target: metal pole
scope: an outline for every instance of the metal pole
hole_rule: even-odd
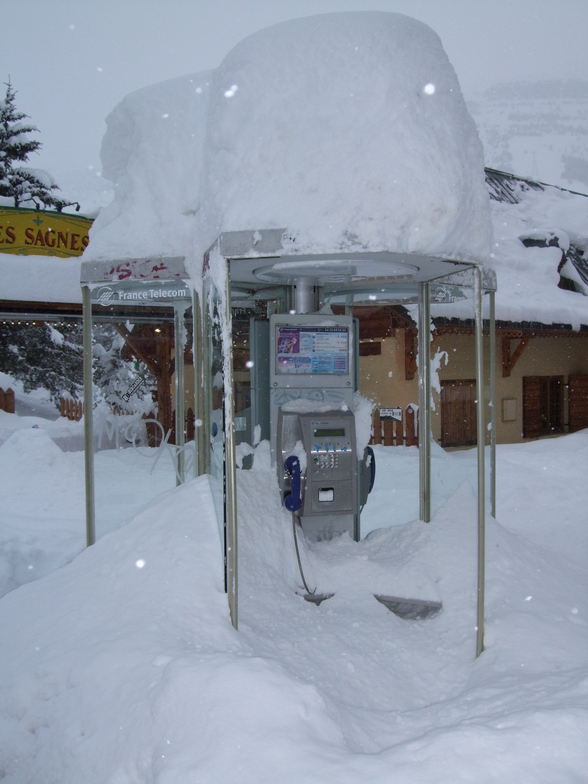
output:
[[[431,383],[430,360],[430,287],[428,283],[421,283],[419,293],[418,342],[419,402],[419,470],[420,518],[425,522],[430,522],[431,516],[431,446],[430,442],[431,434]]]
[[[175,358],[175,436],[176,446],[180,448],[177,453],[177,465],[176,484],[178,485],[186,481],[185,470],[185,456],[183,448],[185,444],[185,410],[184,397],[185,393],[184,362],[184,317],[185,305],[178,303],[174,303],[174,336]]]
[[[485,430],[483,372],[483,332],[482,309],[482,272],[480,267],[474,267],[475,332],[475,339],[477,419],[478,499],[478,574],[477,597],[476,658],[484,651],[484,600],[485,578]]]
[[[489,327],[490,349],[490,393],[491,415],[490,466],[490,491],[491,513],[494,518],[496,517],[496,460],[497,426],[496,385],[496,342],[495,319],[495,291],[489,291]]]
[[[85,459],[85,491],[86,513],[86,543],[89,547],[95,543],[95,503],[93,433],[93,397],[92,386],[93,382],[92,363],[92,318],[91,291],[88,286],[82,286],[83,322],[83,380],[84,400],[83,407],[84,429]]]
[[[195,456],[194,471],[196,476],[206,473],[206,429],[204,425],[205,415],[204,374],[204,355],[200,303],[198,294],[193,291],[193,354],[194,388],[195,439]]]
[[[227,589],[230,615],[233,627],[238,630],[238,554],[236,469],[234,431],[234,420],[232,334],[230,270],[228,260],[227,265],[226,286],[225,333],[228,337],[228,345],[223,346],[225,355],[224,359],[225,423],[225,474],[226,488],[225,509],[227,528]]]
[[[202,377],[202,432],[201,437],[204,448],[202,452],[202,473],[212,473],[211,435],[212,419],[212,374],[213,352],[212,344],[213,338],[212,311],[213,284],[206,276],[203,280],[203,300],[201,328],[202,354],[204,363]]]

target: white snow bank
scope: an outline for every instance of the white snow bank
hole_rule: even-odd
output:
[[[202,168],[205,151],[203,144],[210,74],[202,73],[170,80],[138,91],[126,97],[107,118],[107,130],[102,146],[103,176],[115,183],[114,200],[102,210],[92,227],[90,237],[92,248],[83,259],[106,259],[137,258],[160,254],[170,256],[188,254],[191,248],[195,217],[200,209]]]
[[[26,582],[35,581],[73,559],[85,546],[84,452],[63,452],[49,436],[48,432],[66,437],[66,426],[73,424],[62,420],[53,422],[36,417],[21,417],[0,412],[0,482],[2,502],[0,509],[0,597]]]
[[[164,495],[130,523],[82,553],[74,562],[34,583],[20,587],[0,600],[3,641],[0,651],[0,767],[7,782],[60,781],[64,784],[230,782],[381,782],[386,784],[517,781],[523,784],[582,781],[587,767],[588,595],[583,574],[588,544],[582,511],[588,502],[585,479],[588,431],[559,439],[498,448],[499,465],[509,481],[499,484],[498,509],[506,524],[488,520],[486,651],[474,661],[476,577],[476,502],[467,484],[460,486],[427,526],[417,521],[374,533],[358,544],[345,537],[330,543],[302,544],[301,557],[311,586],[335,591],[335,596],[317,607],[301,599],[290,518],[284,511],[266,445],[258,447],[253,470],[238,472],[240,551],[240,631],[231,629],[222,582],[220,545],[208,480],[202,477]],[[407,622],[395,617],[372,597],[373,590],[402,590],[443,600],[443,612],[431,621]],[[412,451],[390,448],[390,472],[377,478],[384,494],[404,480],[403,461]],[[16,457],[25,448],[21,441],[10,446]]]
[[[129,95],[110,115],[102,152],[105,175],[115,181],[115,198],[94,223],[86,259],[108,259],[164,253],[199,257],[222,231],[286,227],[294,241],[293,250],[320,252],[355,249],[412,252],[487,260],[491,238],[488,199],[484,184],[482,148],[452,68],[435,33],[421,23],[396,13],[365,12],[320,15],[280,24],[250,36],[233,49],[216,71],[167,82]],[[197,262],[193,275],[201,273]]]
[[[14,690],[5,690],[2,771],[16,782],[27,765],[34,780],[46,777],[65,781],[140,781],[152,776],[153,770],[178,756],[205,732],[206,706],[213,708],[209,695],[225,665],[222,654],[217,661],[210,652],[228,652],[236,647],[222,590],[220,546],[207,479],[202,479],[176,493],[172,505],[177,519],[169,518],[170,498],[164,498],[125,530],[123,536],[106,537],[70,564],[41,581],[24,586],[3,598],[0,612],[7,624],[21,628],[18,635],[6,635],[1,655],[3,665],[17,678]],[[54,741],[44,744],[55,731],[78,749],[56,755]],[[181,684],[191,680],[196,665],[199,686],[189,694]],[[150,736],[158,749],[154,751],[143,743]],[[157,727],[151,726],[153,715],[158,715]]]

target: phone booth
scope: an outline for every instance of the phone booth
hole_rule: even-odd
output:
[[[195,381],[194,347],[200,320],[194,317],[197,307],[182,258],[151,258],[109,262],[83,262],[81,275],[84,325],[84,419],[86,474],[86,520],[88,544],[117,527],[156,496],[185,481],[199,472],[197,443],[200,432],[201,383]]]
[[[429,522],[437,509],[462,481],[468,480],[477,494],[478,582],[477,654],[483,649],[484,570],[484,516],[495,511],[494,291],[496,287],[495,274],[478,263],[413,254],[353,252],[313,255],[293,253],[286,230],[222,233],[206,255],[203,268],[202,333],[209,336],[203,348],[205,397],[203,422],[206,468],[213,482],[220,526],[225,546],[225,577],[232,623],[238,626],[238,545],[235,447],[242,441],[269,440],[284,507],[294,514],[307,538],[316,540],[346,532],[357,540],[363,537],[361,513],[375,479],[373,459],[359,437],[360,425],[353,411],[353,395],[361,389],[358,356],[358,333],[353,314],[363,307],[401,306],[415,325],[418,347],[419,478],[411,518]],[[442,320],[448,309],[447,325],[456,319],[469,325],[475,348],[460,358],[460,374],[473,384],[473,442],[476,447],[453,454],[439,446],[432,432],[439,427],[439,412],[434,403],[435,369],[443,354],[431,344],[431,319]]]

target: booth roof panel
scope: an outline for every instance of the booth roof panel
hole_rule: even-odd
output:
[[[269,284],[290,284],[302,278],[333,291],[356,290],[372,283],[390,288],[406,288],[407,283],[416,284],[454,275],[480,265],[474,261],[468,262],[432,257],[420,254],[385,252],[343,252],[324,254],[296,254],[288,245],[288,232],[283,230],[260,230],[252,232],[226,232],[220,236],[216,244],[222,258],[230,259],[231,279],[232,284],[245,284],[248,288],[260,290]],[[493,290],[497,287],[494,271],[483,268],[484,287],[488,290]]]

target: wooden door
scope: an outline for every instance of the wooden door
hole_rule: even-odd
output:
[[[477,441],[476,402],[476,380],[453,380],[441,382],[441,446],[445,448],[452,447],[462,447],[475,445]]]

